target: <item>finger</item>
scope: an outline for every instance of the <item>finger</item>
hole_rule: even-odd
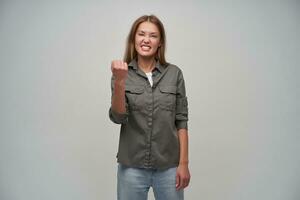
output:
[[[188,186],[190,181],[190,178],[186,178],[184,181],[184,188]]]
[[[188,186],[190,181],[188,180],[187,180],[185,188],[186,187]]]
[[[118,60],[117,61],[117,69],[121,69],[122,67],[122,61]]]
[[[179,179],[180,183],[178,188],[179,190],[184,188],[184,181],[182,177],[179,177]]]
[[[113,70],[117,69],[119,65],[118,60],[113,60],[111,65],[112,69]]]
[[[121,69],[124,70],[125,70],[125,64],[122,60],[121,62]]]
[[[122,69],[123,67],[122,68],[123,62],[120,60],[115,60],[112,67],[113,67],[113,71],[118,71]]]
[[[122,70],[127,71],[127,63],[122,61]]]
[[[186,183],[185,182],[183,178],[180,179],[180,183],[179,187],[180,189],[184,189]]]
[[[125,66],[125,69],[128,70],[128,66],[126,62],[124,62]]]
[[[176,174],[176,187],[177,191],[180,184],[180,179],[178,174]]]
[[[186,188],[188,185],[188,180],[184,180],[183,183],[183,188]]]

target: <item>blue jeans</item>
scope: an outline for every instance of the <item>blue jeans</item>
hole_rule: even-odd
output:
[[[118,200],[148,200],[148,192],[150,187],[154,188],[153,189],[154,195],[156,200],[184,200],[184,195],[183,189],[177,191],[175,186],[176,182],[176,167],[170,168],[165,170],[147,169],[135,168],[127,167],[121,164],[118,165],[117,180],[117,192]]]

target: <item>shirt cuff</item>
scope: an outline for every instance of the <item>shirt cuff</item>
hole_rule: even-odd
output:
[[[112,121],[117,124],[123,124],[127,122],[128,118],[128,114],[127,112],[125,113],[118,113],[114,111],[110,108],[109,111],[109,116],[111,120]]]
[[[187,121],[177,121],[175,122],[177,130],[182,129],[183,128],[188,129],[188,125]]]

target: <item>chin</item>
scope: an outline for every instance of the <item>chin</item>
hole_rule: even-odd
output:
[[[146,55],[140,54],[139,53],[140,57],[149,59],[150,58],[154,58],[154,55]]]
[[[137,52],[140,56],[149,58],[150,57],[154,57],[155,54],[151,52]]]

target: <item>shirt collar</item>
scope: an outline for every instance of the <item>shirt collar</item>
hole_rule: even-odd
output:
[[[137,60],[135,59],[133,59],[128,65],[128,67],[132,67],[133,69],[137,70],[138,68]],[[161,64],[158,59],[157,61],[156,59],[156,63],[155,68],[159,70],[158,71],[162,73],[164,70],[164,66],[162,65]]]

